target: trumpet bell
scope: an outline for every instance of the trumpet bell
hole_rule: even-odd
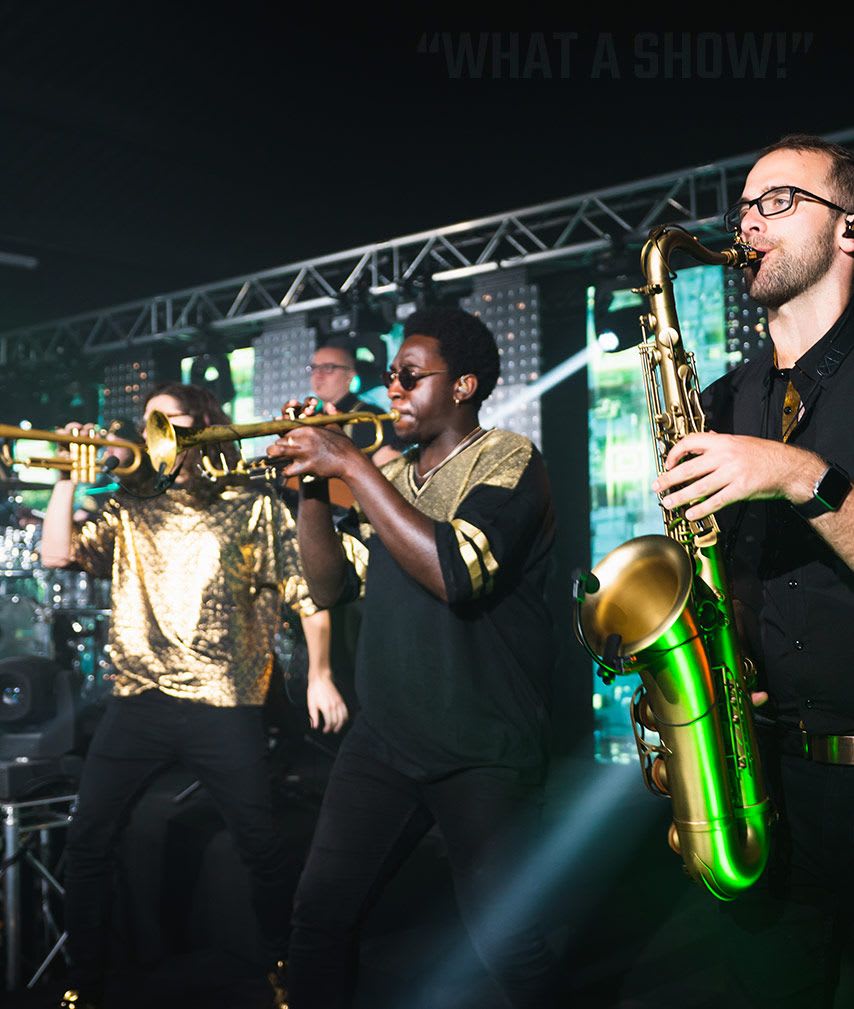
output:
[[[152,411],[146,422],[146,431],[145,436],[147,453],[156,472],[169,473],[173,467],[179,450],[176,430],[166,415],[159,411]]]

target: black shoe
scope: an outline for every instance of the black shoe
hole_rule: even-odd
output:
[[[102,1009],[102,1003],[100,998],[93,998],[80,991],[73,989],[69,989],[64,994],[59,1004],[59,1009]]]
[[[283,961],[277,961],[273,968],[267,974],[267,978],[273,999],[272,1004],[273,1009],[288,1009],[289,1005],[289,998],[287,989],[286,974],[286,963]]]

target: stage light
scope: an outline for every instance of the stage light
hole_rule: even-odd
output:
[[[226,354],[222,353],[205,353],[194,357],[190,370],[190,383],[209,389],[221,405],[229,402],[235,397],[235,387],[232,379],[230,363]]]
[[[620,348],[637,345],[641,339],[640,317],[646,310],[644,299],[633,291],[634,278],[624,275],[603,280],[596,284],[593,316],[597,339],[600,349],[604,352],[613,352]]]
[[[395,307],[395,320],[402,323],[414,312],[440,303],[441,299],[436,293],[433,283],[433,278],[428,274],[419,272],[405,281],[400,288],[398,301]]]

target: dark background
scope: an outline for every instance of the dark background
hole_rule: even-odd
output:
[[[0,250],[37,257],[34,271],[0,265],[0,330],[201,283],[751,151],[791,130],[826,132],[850,126],[850,65],[842,32],[778,32],[779,26],[704,27],[705,35],[674,21],[644,19],[628,30],[604,20],[593,26],[569,13],[560,25],[532,16],[528,29],[509,31],[491,14],[450,20],[434,8],[360,12],[349,23],[321,7],[312,19],[285,2],[135,4],[0,2]],[[743,70],[734,65],[728,46],[756,48],[757,58]],[[465,41],[472,44],[475,69],[453,70]],[[488,42],[478,71],[477,50],[482,35]],[[516,45],[519,59],[494,57]],[[687,60],[667,56],[686,46]]]

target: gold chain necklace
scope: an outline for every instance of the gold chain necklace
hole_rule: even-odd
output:
[[[422,475],[418,474],[416,465],[412,467],[416,483],[420,489],[430,477],[454,457],[460,453],[480,436],[485,433],[481,426],[477,425],[473,430],[463,437],[451,451],[437,464]]]

